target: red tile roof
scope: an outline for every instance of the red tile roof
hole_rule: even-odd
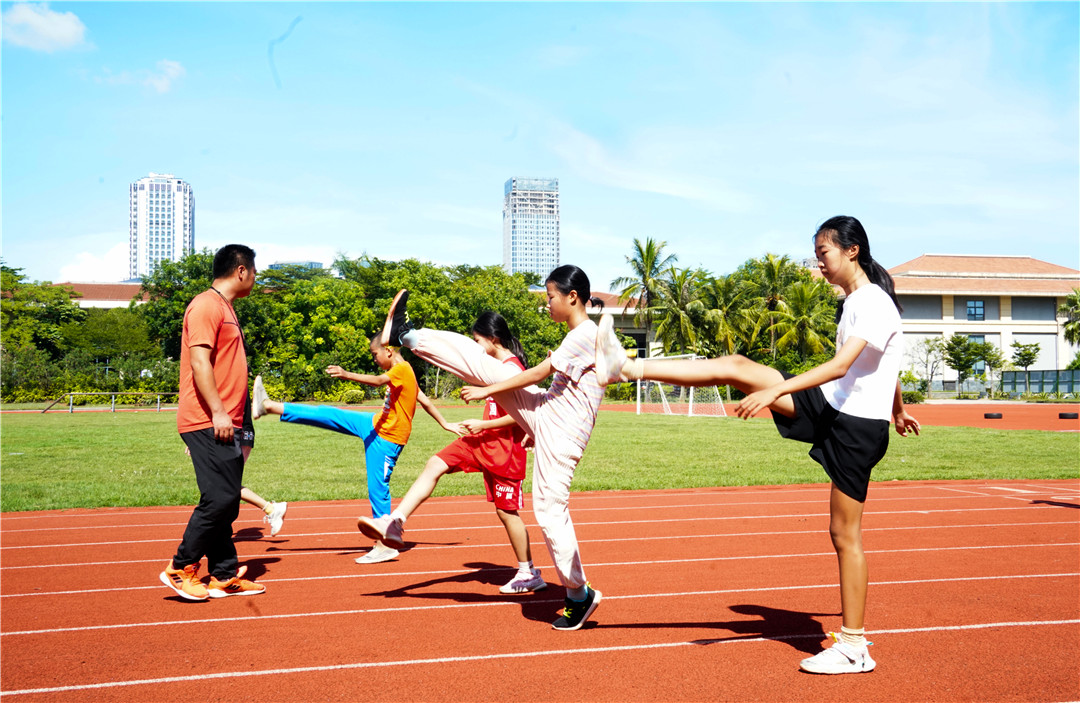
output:
[[[899,274],[922,275],[958,274],[971,276],[981,274],[995,277],[1000,275],[1025,277],[1030,276],[1062,276],[1074,278],[1080,277],[1080,271],[1025,256],[971,256],[926,254],[888,270],[894,277]]]
[[[71,288],[80,295],[81,299],[100,301],[129,302],[139,295],[140,283],[98,283],[62,282],[54,285]],[[140,299],[143,301],[147,300],[147,296],[143,295]]]
[[[889,269],[898,294],[993,294],[1049,296],[1066,296],[1072,290],[1080,287],[1080,271],[1024,256],[971,256],[927,254]]]

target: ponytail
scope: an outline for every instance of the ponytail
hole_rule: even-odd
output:
[[[591,296],[591,284],[585,272],[576,266],[567,264],[556,268],[547,277],[545,284],[552,283],[562,295],[568,295],[572,291],[576,292],[580,301],[584,304],[599,302],[600,306],[604,305],[600,300]]]
[[[527,357],[519,340],[512,334],[506,321],[502,316],[495,312],[485,311],[478,317],[471,330],[475,334],[485,338],[497,340],[501,345],[517,357],[525,368],[529,367]]]
[[[886,269],[872,258],[867,235],[862,225],[856,218],[848,216],[835,216],[825,221],[818,229],[815,236],[826,233],[838,247],[845,250],[855,246],[859,246],[858,262],[871,283],[877,285],[888,294],[899,312],[904,310],[896,295],[893,279]]]

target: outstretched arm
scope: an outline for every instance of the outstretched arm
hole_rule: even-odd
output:
[[[538,383],[552,374],[553,370],[550,359],[546,359],[535,367],[530,368],[503,381],[485,387],[471,386],[464,386],[461,391],[461,398],[467,402],[481,400],[498,393],[520,389]]]
[[[781,396],[821,385],[829,381],[843,377],[867,344],[865,339],[853,337],[848,339],[832,359],[799,375],[789,378],[775,385],[747,395],[736,407],[737,416],[744,419],[752,417],[761,410],[769,407]]]
[[[378,387],[384,386],[390,382],[390,377],[386,374],[382,374],[377,376],[366,374],[358,374],[346,371],[342,367],[335,365],[329,365],[325,371],[332,377]]]
[[[498,418],[488,420],[476,419],[467,419],[459,423],[469,434],[477,434],[486,430],[492,430],[517,425],[516,421],[508,414]]]
[[[468,433],[466,429],[459,423],[449,423],[445,419],[427,396],[422,391],[418,392],[417,401],[423,408],[443,429],[453,433],[460,437]]]

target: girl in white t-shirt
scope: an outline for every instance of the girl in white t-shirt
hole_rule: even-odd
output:
[[[837,332],[836,355],[829,361],[794,377],[737,355],[707,360],[651,362],[647,360],[626,361],[611,334],[599,342],[606,360],[601,367],[612,369],[603,383],[619,376],[631,379],[644,378],[686,386],[731,385],[748,394],[735,409],[740,418],[749,418],[764,408],[770,409],[781,436],[813,444],[809,455],[823,465],[831,480],[830,533],[838,556],[842,612],[842,632],[829,634],[835,645],[800,663],[804,671],[833,674],[871,671],[876,664],[868,653],[863,626],[868,575],[862,544],[861,522],[871,468],[884,456],[888,443],[890,418],[901,436],[919,432],[919,423],[904,409],[898,377],[902,354],[900,308],[889,273],[872,259],[866,232],[855,217],[837,216],[821,224],[814,238],[819,269],[829,283],[841,287],[846,295]]]
[[[473,339],[451,332],[412,328],[406,310],[408,291],[400,291],[391,305],[382,334],[383,344],[400,344],[427,361],[473,384],[462,388],[461,397],[467,401],[480,401],[491,396],[534,440],[534,456],[532,501],[535,514],[556,570],[566,591],[565,608],[552,627],[561,630],[578,630],[599,604],[602,594],[587,583],[568,505],[572,478],[591,434],[606,385],[597,378],[610,375],[597,367],[598,327],[584,311],[592,298],[589,277],[577,266],[565,265],[554,269],[545,282],[549,313],[555,322],[566,323],[570,332],[545,361],[520,373],[486,354]],[[553,382],[545,392],[534,384],[554,374]],[[611,326],[610,315],[602,324]]]

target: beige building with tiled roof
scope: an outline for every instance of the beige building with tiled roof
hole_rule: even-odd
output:
[[[1062,330],[1065,319],[1057,317],[1057,309],[1072,290],[1080,287],[1080,271],[1024,256],[968,256],[927,254],[889,269],[904,310],[902,315],[906,349],[910,351],[922,338],[963,334],[979,341],[991,342],[1000,348],[1007,360],[1012,358],[1012,342],[1040,344],[1040,357],[1031,370],[1063,369],[1077,352],[1065,342]],[[956,372],[945,368],[945,380],[955,382]]]

